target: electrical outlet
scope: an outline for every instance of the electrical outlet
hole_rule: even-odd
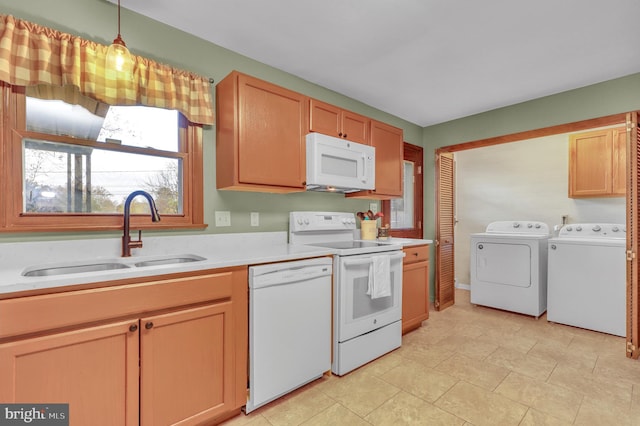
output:
[[[378,212],[378,203],[370,203],[369,208],[374,214]]]
[[[251,212],[250,218],[251,216],[251,220],[250,222],[252,227],[256,227],[259,226],[259,213],[257,212]]]
[[[215,223],[216,227],[227,227],[231,226],[230,212],[228,211],[215,211]]]

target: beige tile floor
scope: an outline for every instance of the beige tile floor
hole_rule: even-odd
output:
[[[548,322],[544,316],[538,319],[469,304],[469,291],[456,290],[456,305],[441,312],[432,311],[422,327],[404,336],[401,348],[343,377],[329,376],[320,379],[247,415],[242,414],[226,422],[225,426],[344,425],[595,425],[621,425],[640,426],[640,362],[625,358],[625,339]]]

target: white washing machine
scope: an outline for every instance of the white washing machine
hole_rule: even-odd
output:
[[[626,230],[623,224],[607,224],[586,223],[563,226],[556,238],[549,239],[548,290],[548,303],[547,320],[559,323],[626,337]]]
[[[472,303],[533,316],[537,318],[545,312],[547,305],[547,260],[548,240],[550,236],[548,224],[535,221],[498,221],[490,223],[484,233],[471,234],[470,261],[470,293]]]

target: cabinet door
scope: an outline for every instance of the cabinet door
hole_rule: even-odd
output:
[[[570,135],[569,184],[569,197],[607,196],[612,194],[612,133],[610,129]]]
[[[121,322],[0,344],[0,401],[10,403],[68,403],[71,424],[84,425],[138,425],[138,335],[137,320]],[[132,325],[136,330],[130,331]]]
[[[195,424],[202,423],[230,410],[233,405],[235,372],[232,325],[232,303],[229,301],[150,317],[141,319],[140,358],[141,367],[140,386],[140,425],[174,424],[189,419],[184,424]]]
[[[613,150],[612,193],[613,195],[624,196],[626,195],[626,170],[627,166],[626,157],[626,147],[627,149],[626,140],[626,129],[624,128],[618,128],[613,130]]]
[[[364,116],[348,111],[342,111],[342,134],[345,139],[355,142],[368,145],[370,141],[369,135],[370,119]]]
[[[238,75],[238,94],[238,178],[240,183],[302,188],[305,177],[305,137],[307,125],[307,98],[302,95],[275,85],[244,75]]]
[[[376,151],[376,186],[375,193],[391,197],[401,197],[403,192],[402,181],[403,157],[403,130],[371,119],[371,145],[375,147]]]
[[[310,131],[324,134],[336,137],[341,137],[341,109],[337,107],[314,99],[310,99],[310,119],[309,123]]]
[[[314,99],[310,99],[310,131],[350,140],[351,141],[369,145],[369,135],[370,119],[366,117]]]
[[[418,262],[411,264],[405,264],[403,270],[403,292],[402,323],[403,333],[419,327],[424,320],[428,319],[428,306],[429,302],[428,285],[428,262]]]

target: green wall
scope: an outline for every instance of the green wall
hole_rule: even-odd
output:
[[[121,12],[121,34],[132,53],[213,78],[217,83],[235,69],[293,90],[402,128],[407,142],[418,145],[422,144],[422,128],[344,96],[258,62],[123,8]],[[354,212],[369,208],[369,200],[345,199],[341,194],[301,193],[283,195],[226,191],[217,191],[215,181],[215,125],[204,129],[204,154],[205,222],[210,225],[205,231],[182,231],[177,233],[210,233],[284,231],[288,230],[288,211],[297,210],[350,211]],[[35,0],[0,0],[0,13],[10,15],[108,45],[115,38],[117,31],[117,7],[105,0],[57,0],[53,1]],[[55,234],[0,234],[0,242],[81,238],[110,237],[121,233],[81,233]],[[215,228],[214,223],[214,210],[231,211],[232,226],[227,228]],[[260,212],[260,227],[250,227],[250,212]],[[167,235],[158,231],[157,235]]]

